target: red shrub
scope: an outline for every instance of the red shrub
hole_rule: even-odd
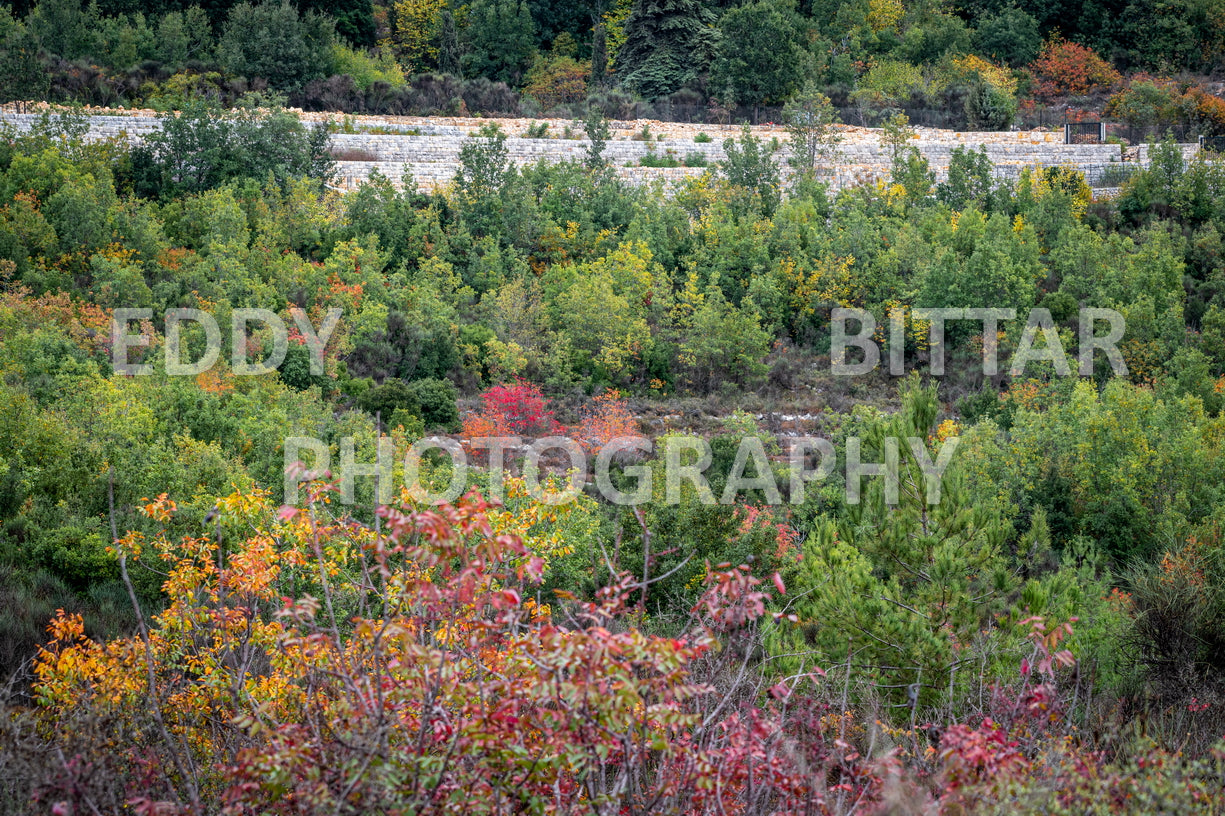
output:
[[[592,399],[586,408],[577,431],[579,443],[589,452],[595,452],[615,438],[639,436],[636,420],[618,390],[610,390]]]
[[[483,411],[479,414],[469,415],[463,420],[463,435],[468,438],[521,435],[537,436],[555,433],[561,428],[539,387],[524,380],[519,380],[513,385],[495,385],[482,394]]]
[[[1039,56],[1029,67],[1035,81],[1034,87],[1036,96],[1049,99],[1072,94],[1083,94],[1109,89],[1121,82],[1122,77],[1114,68],[1091,49],[1078,44],[1057,38],[1053,38],[1047,42]]]

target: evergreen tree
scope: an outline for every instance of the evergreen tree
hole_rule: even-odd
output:
[[[902,411],[890,417],[879,415],[868,420],[862,436],[862,462],[887,462],[886,447],[896,450],[896,482],[889,475],[871,478],[857,503],[846,503],[837,514],[818,518],[810,533],[795,583],[823,589],[796,602],[799,628],[779,630],[772,649],[786,662],[809,647],[809,661],[827,665],[845,658],[850,648],[860,675],[878,683],[896,703],[915,693],[914,702],[930,703],[948,688],[958,663],[957,644],[967,642],[992,624],[992,616],[1017,584],[1002,551],[1012,526],[996,507],[973,501],[953,441],[930,443],[940,408],[935,386],[921,386],[915,376],[900,383]],[[954,445],[942,476],[933,474],[945,445]]]
[[[603,22],[599,22],[594,27],[593,34],[590,85],[594,88],[600,88],[605,84],[608,70],[607,30]]]
[[[713,13],[698,0],[636,0],[625,26],[625,40],[617,54],[618,71],[623,75],[622,84],[629,90],[647,99],[666,96],[699,77],[709,66],[717,37]]]
[[[7,9],[0,9],[0,103],[41,99],[48,91],[50,78],[38,57],[38,44],[26,26],[12,18]]]
[[[373,14],[373,3],[369,0],[298,0],[295,4],[299,11],[304,13],[310,10],[329,16],[334,20],[336,33],[346,39],[353,45],[359,47],[369,47],[375,44],[375,26]]]
[[[449,9],[443,11],[440,20],[440,42],[438,62],[438,66],[441,73],[456,76],[462,76],[461,53],[461,48],[453,14]]]

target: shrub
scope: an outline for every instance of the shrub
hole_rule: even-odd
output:
[[[684,165],[688,167],[707,167],[709,162],[706,155],[700,152],[694,151],[687,154],[684,160]]]
[[[384,82],[394,88],[403,87],[406,83],[404,73],[392,55],[386,51],[381,50],[374,56],[364,50],[354,49],[342,43],[333,45],[332,56],[332,67],[334,73],[351,77],[356,87],[364,92],[376,81]]]
[[[409,382],[409,391],[419,408],[419,415],[427,429],[440,428],[448,432],[457,431],[460,427],[456,389],[450,381],[432,378],[428,378]]]
[[[1198,86],[1191,89],[1188,93],[1194,103],[1194,113],[1195,121],[1207,135],[1225,135],[1225,100]]]
[[[1104,113],[1109,116],[1116,117],[1135,127],[1172,124],[1184,118],[1187,112],[1183,103],[1183,96],[1172,83],[1137,76],[1125,88],[1112,96],[1105,105]]]
[[[524,138],[533,139],[548,139],[549,122],[537,122],[528,126],[524,134]]]
[[[357,399],[357,404],[360,408],[373,416],[380,416],[384,422],[389,421],[395,411],[400,410],[420,417],[421,407],[414,392],[406,382],[398,379],[388,379],[382,384],[369,389]]]
[[[533,435],[546,435],[556,431],[560,428],[546,398],[537,386],[524,380],[518,380],[514,385],[494,385],[481,396],[483,410],[479,413],[469,414],[463,421],[463,435],[468,438],[476,438],[488,436]]]
[[[1132,601],[1136,610],[1131,638],[1132,653],[1159,695],[1174,699],[1185,698],[1198,689],[1202,693],[1208,686],[1215,686],[1217,692],[1225,691],[1221,678],[1225,668],[1225,594],[1222,579],[1225,575],[1218,545],[1192,539],[1179,550],[1165,553],[1158,565],[1149,565],[1136,570],[1129,581]]]
[[[897,108],[903,106],[913,97],[921,95],[926,88],[920,68],[905,62],[888,59],[882,59],[873,62],[867,73],[861,78],[856,89],[851,95],[851,99],[858,104],[880,109]]]
[[[974,129],[993,131],[1006,130],[1012,123],[1017,111],[1017,101],[1015,97],[984,81],[978,81],[972,85],[966,97],[965,109],[968,126]]]
[[[670,155],[666,155],[660,156],[653,153],[649,152],[639,160],[639,166],[653,168],[667,168],[678,167],[682,164],[676,158]]]
[[[329,152],[333,159],[340,161],[369,162],[374,162],[379,160],[378,155],[371,151],[360,148],[332,148]]]
[[[317,79],[310,82],[300,91],[290,97],[293,105],[311,111],[347,111],[362,110],[364,106],[363,95],[350,75],[335,75],[324,79]]]
[[[59,613],[49,625],[51,640],[36,665],[40,728],[3,718],[0,734],[7,769],[4,794],[56,803],[54,812],[122,811],[124,801],[152,812],[326,813],[359,812],[581,814],[593,811],[695,813],[825,812],[827,800],[876,801],[880,783],[869,761],[834,743],[820,719],[829,709],[807,700],[789,717],[792,687],[781,683],[756,703],[755,676],[741,658],[774,593],[745,567],[705,572],[704,591],[678,638],[642,633],[630,618],[640,584],[631,574],[619,574],[596,601],[573,603],[574,623],[533,598],[557,546],[531,531],[550,510],[528,501],[523,509],[497,508],[472,495],[436,511],[391,506],[380,546],[366,548],[372,581],[353,565],[367,538],[363,527],[315,521],[324,486],[311,495],[314,512],[274,507],[263,495],[226,497],[220,510],[252,534],[230,544],[227,558],[213,540],[126,537],[117,545],[167,571],[170,606],[139,634],[100,643],[87,640],[81,616]],[[373,583],[369,606],[345,581]],[[162,496],[148,506],[168,520],[174,506]],[[525,494],[522,482],[511,481],[512,496]]]
[[[608,119],[633,119],[639,111],[639,105],[633,96],[621,90],[616,89],[598,92],[589,96],[587,100],[587,106],[599,109],[603,116]]]
[[[711,136],[704,132],[699,132],[694,138],[694,143],[711,143],[713,140]]]
[[[223,97],[222,85],[223,79],[219,73],[213,72],[204,73],[180,72],[157,84],[150,83],[141,88],[147,105],[157,111],[167,111],[182,110],[190,101],[200,98],[219,100]]]
[[[569,57],[562,57],[550,60],[538,59],[528,75],[524,93],[537,100],[543,110],[549,110],[559,105],[579,102],[586,97],[590,67],[589,63],[580,63]]]
[[[1067,95],[1086,94],[1110,89],[1121,82],[1122,77],[1114,68],[1090,48],[1058,38],[1053,38],[1047,41],[1037,59],[1030,65],[1029,69],[1034,78],[1034,94],[1040,97],[1050,99]]]
[[[460,96],[468,111],[513,116],[518,114],[520,109],[520,95],[505,83],[493,81],[485,77],[478,77],[464,84]]]
[[[584,410],[577,434],[580,444],[592,454],[612,440],[621,437],[639,437],[637,422],[618,390],[609,390],[591,400]]]
[[[1105,108],[1105,114],[1119,118],[1135,127],[1165,127],[1193,125],[1206,134],[1225,134],[1225,101],[1198,85],[1182,90],[1172,81],[1141,76],[1134,79],[1127,87],[1110,98]]]

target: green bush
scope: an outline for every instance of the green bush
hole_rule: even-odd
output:
[[[639,166],[643,167],[660,168],[668,168],[681,166],[681,162],[671,155],[660,156],[653,153],[648,153],[643,156],[639,162]]]
[[[287,347],[285,359],[277,370],[280,377],[287,385],[297,390],[304,390],[312,386],[327,387],[330,378],[323,374],[311,374],[311,352],[304,344],[292,343]]]
[[[389,422],[395,411],[400,410],[420,417],[421,409],[415,393],[406,382],[398,379],[388,379],[381,384],[371,388],[357,398],[357,406],[373,416],[378,416]]]
[[[994,131],[1005,130],[1010,127],[1017,111],[1017,101],[1012,95],[981,80],[972,85],[966,98],[965,109],[968,124],[971,129]]]
[[[409,382],[409,390],[419,407],[419,415],[423,421],[426,429],[440,428],[449,432],[457,431],[460,425],[456,389],[450,381],[433,378],[428,378]]]
[[[699,132],[694,138],[694,143],[711,143],[713,140],[711,136],[704,132]]]

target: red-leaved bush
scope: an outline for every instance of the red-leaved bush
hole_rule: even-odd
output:
[[[516,435],[539,436],[558,432],[561,428],[549,406],[548,400],[536,385],[521,379],[510,385],[496,384],[481,395],[483,411],[466,415],[463,421],[463,435],[469,439],[496,436],[512,436]]]
[[[640,436],[636,420],[625,401],[617,390],[609,390],[593,398],[583,411],[582,418],[577,430],[578,442],[590,453],[594,453],[614,439]]]
[[[1029,67],[1034,79],[1034,94],[1045,99],[1110,90],[1121,82],[1122,77],[1113,67],[1090,48],[1056,37],[1047,41],[1038,57]]]
[[[313,482],[305,507],[272,507],[265,493],[236,494],[218,503],[221,529],[248,531],[229,540],[130,533],[115,543],[123,573],[143,559],[164,571],[167,606],[130,636],[103,643],[87,639],[80,616],[59,614],[36,664],[36,708],[0,719],[0,803],[21,812],[61,814],[134,813],[148,816],[382,814],[598,814],[602,816],[941,813],[1145,813],[1146,802],[1160,801],[1167,812],[1213,812],[1225,803],[1225,749],[1192,762],[1143,744],[1123,763],[1081,746],[1065,722],[1059,674],[1072,660],[1058,645],[1069,629],[1032,620],[1031,647],[1015,685],[996,688],[982,722],[926,728],[926,753],[913,727],[895,748],[871,744],[861,716],[820,696],[824,671],[768,680],[754,653],[768,610],[785,588],[776,575],[769,593],[747,567],[707,569],[703,596],[673,638],[645,632],[631,606],[642,582],[625,573],[587,602],[572,597],[546,607],[531,592],[549,566],[515,534],[514,522],[476,495],[427,511],[385,506],[379,531],[324,513],[333,486]],[[153,522],[169,523],[176,506],[164,495],[143,508]]]
[[[628,574],[590,600],[550,610],[530,598],[546,566],[517,536],[495,527],[487,504],[475,495],[432,511],[383,508],[383,534],[318,513],[331,487],[316,485],[306,509],[269,507],[265,496],[232,497],[220,507],[224,516],[253,530],[245,541],[228,543],[224,554],[210,538],[174,540],[129,534],[118,545],[125,560],[149,557],[166,567],[170,606],[130,637],[101,645],[85,638],[80,617],[61,614],[51,625],[52,640],[37,662],[41,733],[88,734],[92,739],[52,744],[34,795],[51,813],[90,813],[98,800],[156,814],[519,813],[823,813],[833,784],[839,797],[870,798],[873,778],[834,744],[784,729],[792,686],[780,682],[760,705],[743,654],[772,597],[745,568],[713,570],[684,636],[663,638],[629,626],[627,603],[640,584]],[[174,504],[164,497],[145,508],[150,518],[169,520]]]

